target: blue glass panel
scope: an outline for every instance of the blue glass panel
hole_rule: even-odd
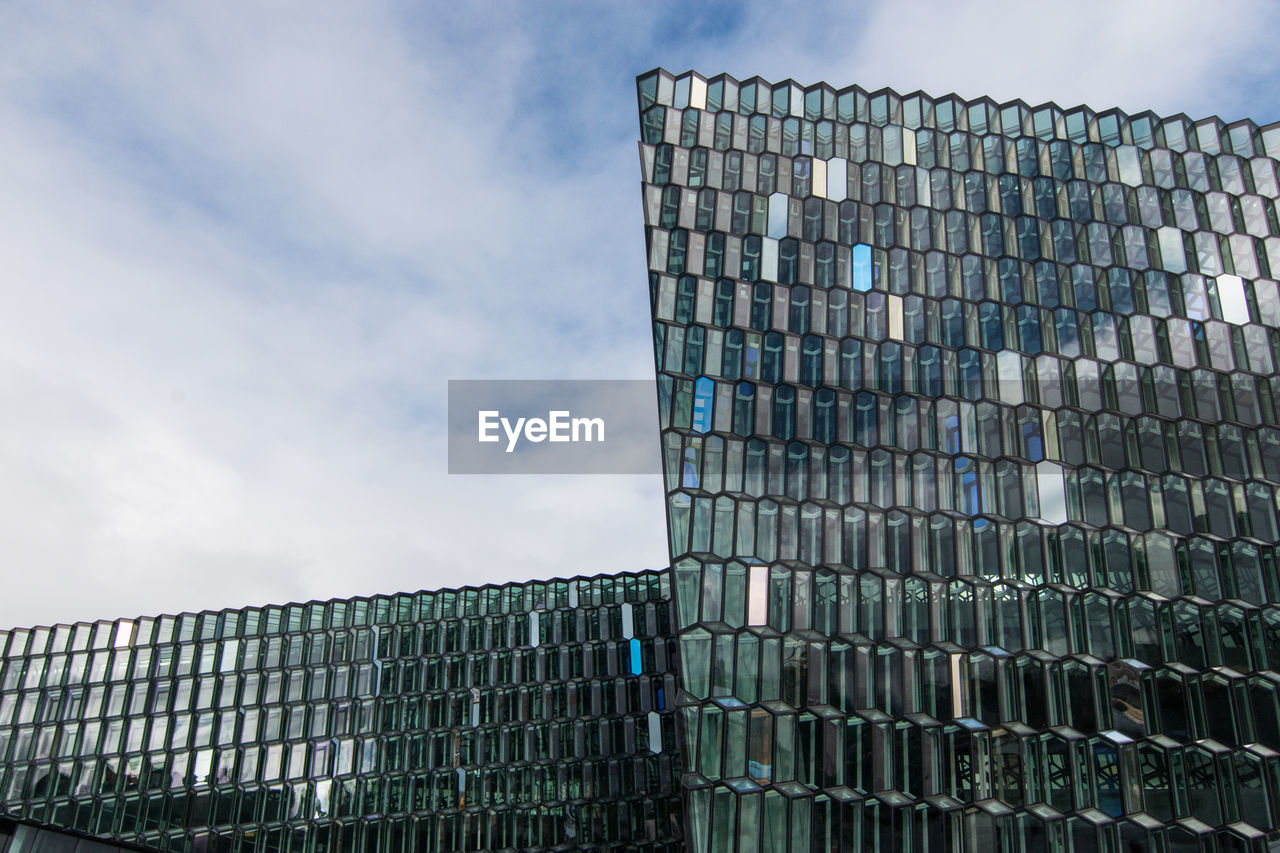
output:
[[[872,266],[872,257],[871,246],[864,244],[856,244],[852,249],[853,289],[859,291],[870,291],[873,285]]]
[[[695,384],[695,393],[693,407],[693,416],[692,429],[699,433],[705,433],[710,431],[712,424],[712,419],[714,388],[714,381],[707,377],[700,377]]]
[[[630,647],[630,667],[632,675],[639,675],[642,671],[641,645],[639,638],[631,638],[629,645]]]
[[[1040,331],[1039,312],[1034,306],[1023,305],[1018,307],[1017,314],[1017,322],[1020,338],[1019,342],[1021,351],[1033,355],[1039,354],[1042,349],[1042,343]]]
[[[1043,446],[1038,422],[1029,422],[1022,425],[1022,434],[1024,446],[1024,454],[1031,462],[1039,462],[1044,459]]]
[[[685,488],[699,488],[698,463],[698,454],[695,448],[690,447],[685,449],[683,466],[682,467],[682,486]]]
[[[960,443],[960,424],[959,417],[955,415],[948,415],[945,420],[943,450],[947,453],[957,453],[961,450]]]

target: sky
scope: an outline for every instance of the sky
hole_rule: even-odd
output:
[[[912,91],[1203,116],[1280,121],[1280,5],[1267,2],[1140,2],[596,3],[220,2],[88,4],[42,0],[0,6],[0,628],[663,567],[667,561],[660,476],[451,476],[446,472],[445,410],[447,379],[645,379],[653,374],[637,149],[635,76],[654,67]]]

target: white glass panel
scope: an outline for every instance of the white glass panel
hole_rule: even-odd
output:
[[[693,78],[691,82],[689,106],[699,109],[706,109],[706,104],[707,82],[698,78]]]
[[[1064,473],[1062,467],[1052,462],[1045,461],[1037,464],[1036,473],[1040,511],[1040,518],[1051,524],[1063,524],[1067,522]]]
[[[998,388],[999,399],[1003,402],[1016,405],[1024,402],[1022,359],[1018,352],[1011,350],[1003,350],[997,354],[998,377],[999,375]]]
[[[968,680],[963,672],[963,666],[964,654],[956,653],[951,655],[952,710],[954,718],[963,718],[966,714],[963,689]]]
[[[1243,280],[1237,275],[1220,275],[1216,280],[1219,301],[1223,319],[1229,322],[1239,325],[1247,324],[1250,320],[1247,301],[1244,289]]]
[[[768,216],[768,225],[767,236],[776,239],[787,236],[788,214],[788,197],[786,193],[776,192],[769,197]]]
[[[887,298],[888,304],[889,326],[889,334],[891,338],[898,340],[903,340],[903,302],[901,297],[896,295],[889,295]]]
[[[768,602],[768,570],[766,565],[755,565],[750,568],[748,604],[748,618],[747,622],[749,626],[762,626],[767,624]]]
[[[814,158],[811,162],[812,174],[812,191],[814,196],[822,198],[826,198],[827,178],[827,165],[826,161]]]
[[[847,197],[847,161],[842,158],[834,158],[827,162],[826,173],[827,177],[826,192],[826,198],[835,201],[844,201]]]
[[[117,623],[114,634],[113,647],[118,648],[127,646],[132,642],[134,625],[132,621],[125,621],[123,620]]]
[[[779,240],[765,236],[762,240],[761,273],[761,280],[776,282],[778,275],[778,264]]]

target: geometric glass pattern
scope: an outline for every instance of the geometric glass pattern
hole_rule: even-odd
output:
[[[643,189],[681,687],[678,699],[688,850],[1262,850],[1280,826],[1280,574],[1277,569],[1280,444],[1280,225],[1277,215],[1280,127],[1008,102],[656,72],[638,78]]]
[[[682,830],[672,702],[675,686],[667,572],[647,572],[19,630],[0,632],[0,805],[10,816],[159,849],[189,851],[679,850]]]
[[[32,822],[0,817],[0,853],[128,853],[133,850],[142,853],[154,853],[155,849],[117,842],[102,841],[64,828],[42,825]]]

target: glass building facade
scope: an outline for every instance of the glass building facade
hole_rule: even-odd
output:
[[[1277,573],[1277,488],[1280,483],[1280,292],[1280,228],[1276,208],[1280,127],[942,97],[651,72],[638,79],[643,185],[680,673],[679,722],[689,851],[913,850],[1260,851],[1280,843],[1280,577]]]
[[[54,827],[0,817],[0,853],[150,853],[154,849],[98,839],[59,827]]]
[[[164,850],[405,853],[464,850],[594,850],[673,851],[683,849],[674,713],[675,681],[667,573],[651,572],[0,632],[0,813]],[[14,851],[63,850],[55,834],[39,844],[30,827]]]

